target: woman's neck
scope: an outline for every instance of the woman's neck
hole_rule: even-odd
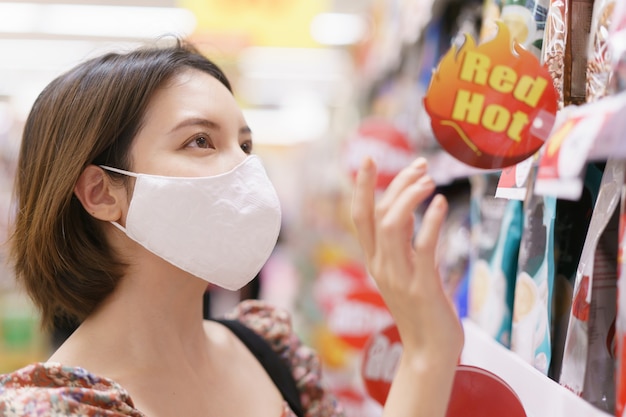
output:
[[[164,262],[152,262],[139,269],[131,266],[114,291],[77,329],[49,360],[72,366],[81,366],[94,373],[114,379],[119,378],[121,373],[144,368],[153,368],[157,364],[164,367],[181,366],[181,361],[193,364],[202,363],[209,351],[202,315],[202,305],[206,282],[191,276]]]

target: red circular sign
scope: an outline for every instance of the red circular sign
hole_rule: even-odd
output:
[[[433,75],[424,103],[430,117],[434,135],[442,147],[457,159],[471,166],[488,169],[498,169],[513,165],[526,159],[536,153],[547,139],[553,125],[558,103],[557,96],[550,74],[534,55],[517,44],[511,49],[511,37],[506,25],[500,23],[497,37],[477,46],[469,35],[461,47],[454,46],[442,59]]]
[[[493,417],[526,417],[523,405],[516,394],[506,382],[491,372],[477,367],[466,365],[458,365],[456,371],[446,417],[463,417],[470,416]],[[382,405],[385,404],[402,352],[402,347],[396,325],[390,325],[383,330],[372,335],[363,349],[363,359],[361,367],[361,375],[368,395]]]
[[[363,348],[363,358],[361,366],[361,375],[368,395],[378,402],[379,404],[384,405],[390,389],[391,383],[396,372],[398,362],[402,353],[402,346],[397,328],[394,323],[380,331],[373,334]]]
[[[363,264],[358,262],[348,260],[334,265],[323,267],[316,279],[313,288],[313,295],[315,300],[322,310],[324,314],[328,315],[336,303],[344,298],[349,294],[364,288],[370,287],[367,272]]]
[[[371,335],[390,324],[393,320],[380,293],[376,289],[360,288],[335,301],[328,313],[326,320],[329,329],[332,333],[352,347],[356,349],[361,349],[367,342]]]
[[[493,373],[477,367],[460,364],[457,368],[446,417],[465,417],[470,416],[493,417],[527,417],[524,408],[519,398],[510,386],[504,381]]]
[[[353,135],[346,141],[343,156],[344,162],[351,176],[355,176],[364,158],[368,156],[372,158],[376,164],[378,173],[376,187],[379,191],[385,189],[396,175],[416,158],[416,154],[407,136],[390,122],[384,119],[372,117],[364,120]]]

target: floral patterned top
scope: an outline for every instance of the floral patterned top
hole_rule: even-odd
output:
[[[115,381],[92,374],[82,368],[65,366],[53,363],[35,363],[9,374],[0,375],[0,415],[4,417],[32,417],[36,416],[57,417],[145,417],[145,415],[135,408],[132,400],[127,391]],[[238,305],[233,312],[226,316],[231,319],[237,319],[261,335],[290,367],[300,393],[301,401],[306,417],[344,417],[344,412],[333,396],[324,390],[321,383],[321,367],[318,357],[313,350],[303,345],[293,331],[289,314],[257,300],[247,300]],[[296,417],[285,401],[282,417]]]

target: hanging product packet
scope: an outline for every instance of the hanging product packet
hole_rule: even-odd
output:
[[[609,29],[611,25],[616,0],[595,0],[593,6],[590,34],[587,57],[586,88],[586,98],[587,102],[593,102],[607,95],[610,82],[611,71],[612,73],[610,51],[608,41],[609,33]]]
[[[553,130],[545,145],[539,164],[539,173],[534,192],[540,194],[555,195],[562,198],[575,200],[579,198],[583,187],[584,166],[588,160],[605,160],[610,157],[619,157],[626,156],[626,143],[622,139],[622,133],[626,127],[626,122],[622,116],[626,108],[626,94],[612,94],[608,86],[612,81],[612,44],[619,44],[619,35],[615,41],[613,35],[609,35],[609,30],[614,27],[613,21],[617,18],[620,7],[614,0],[597,0],[592,4],[584,0],[570,1],[573,8],[571,20],[579,23],[572,29],[567,51],[571,53],[576,52],[583,46],[582,38],[586,37],[586,70],[572,69],[569,85],[573,94],[566,93],[564,99],[566,107],[560,110]],[[580,94],[580,85],[586,85],[586,94]],[[589,13],[589,24],[590,30],[586,27]],[[586,73],[586,81],[580,77]],[[572,61],[574,65],[579,65],[578,61]]]
[[[616,323],[616,336],[618,349],[616,373],[616,389],[617,393],[616,406],[616,417],[626,416],[626,279],[622,277],[626,274],[624,263],[626,259],[623,252],[626,245],[626,186],[622,185],[622,191],[620,225],[620,238],[618,262],[619,275],[618,284],[618,311]],[[615,4],[612,22],[610,29],[609,44],[613,73],[610,88],[611,92],[623,92],[626,88],[626,2],[620,1]]]
[[[551,78],[556,92],[557,108],[562,109],[564,105],[565,71],[565,58],[568,29],[568,21],[567,17],[569,0],[551,0],[547,5],[543,36],[540,55],[540,62],[546,67]],[[503,169],[496,194],[498,197],[521,200],[526,198],[528,191],[527,183],[532,166],[538,164],[538,160],[542,151],[540,149],[535,155],[513,166]],[[560,112],[556,114],[555,126],[559,125]]]
[[[450,208],[446,218],[446,223],[442,226],[440,242],[437,252],[440,256],[438,260],[439,267],[445,289],[450,298],[454,300],[456,309],[460,318],[467,316],[467,288],[469,276],[470,240],[471,233],[470,218],[470,190],[466,183],[459,182],[443,187],[439,187],[437,192],[445,196],[448,201]]]
[[[546,65],[553,81],[554,86],[558,96],[559,109],[564,106],[565,75],[566,75],[565,65],[566,59],[565,59],[568,30],[568,20],[569,0],[551,0],[549,6],[546,20],[543,44],[542,49],[541,62]]]
[[[492,38],[496,35],[498,29],[496,21],[500,19],[502,6],[502,0],[484,0],[482,10],[482,21],[480,29],[479,38],[479,43]]]
[[[554,234],[555,246],[554,252],[556,265],[552,301],[552,355],[548,375],[551,379],[558,381],[560,375],[564,349],[576,275],[578,264],[587,233],[591,217],[599,189],[602,175],[602,170],[592,163],[588,163],[585,173],[584,189],[580,199],[576,200],[557,199]]]
[[[626,126],[626,121],[623,115],[626,110],[626,91],[618,94],[609,95],[593,103],[588,103],[577,106],[569,106],[561,110],[558,115],[554,130],[542,150],[534,192],[543,195],[551,195],[566,199],[576,200],[580,197],[583,187],[583,175],[588,160],[597,161],[615,157],[626,157],[626,141],[622,140],[624,130]]]
[[[616,341],[617,347],[616,370],[616,417],[622,417],[626,416],[626,277],[626,269],[625,265],[626,259],[624,251],[626,247],[626,184],[622,184],[621,191],[621,204],[620,209],[619,232],[618,263],[618,293],[616,327]]]
[[[541,63],[545,65],[551,77],[557,96],[558,109],[562,109],[564,104],[565,60],[565,49],[567,40],[568,22],[567,16],[569,0],[552,0],[548,2],[540,2],[541,6],[533,6],[543,13],[543,7],[546,12],[542,42],[538,44],[540,48],[539,58]],[[528,193],[527,184],[531,167],[537,164],[541,149],[535,155],[515,165],[503,169],[496,193],[497,197],[519,200],[523,201]],[[557,120],[554,125],[558,124],[559,113],[557,113]]]
[[[530,172],[537,161],[538,153],[515,165],[503,169],[501,173],[496,191],[496,197],[501,198],[513,199],[521,201],[525,200],[527,193],[527,185]]]
[[[472,189],[470,213],[471,219],[471,237],[473,250],[470,256],[470,274],[468,288],[468,316],[489,335],[507,348],[510,344],[510,338],[513,296],[517,266],[517,255],[521,238],[522,220],[522,205],[521,201],[499,199],[494,197],[498,179],[494,174],[475,175],[470,178]]]
[[[512,37],[526,49],[532,52],[539,58],[541,55],[542,46],[549,4],[549,0],[503,0],[500,19],[509,27]]]
[[[550,327],[553,286],[554,280],[554,225],[556,206],[556,198],[529,193],[523,205],[524,221],[524,227],[519,252],[516,283],[514,294],[511,348],[520,357],[540,371],[547,375],[551,357],[551,331]],[[531,182],[536,171],[531,176]]]
[[[612,75],[610,82],[609,90],[613,93],[626,90],[626,2],[621,1],[617,1],[614,5],[613,15],[611,21],[608,39],[608,46],[612,70]]]
[[[613,412],[615,404],[614,357],[617,279],[617,262],[619,206],[624,175],[623,160],[609,159],[605,167],[599,192],[577,269],[571,313],[569,320],[559,383],[597,407],[608,412]]]

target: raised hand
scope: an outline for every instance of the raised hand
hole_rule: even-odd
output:
[[[444,416],[457,362],[463,345],[463,332],[455,309],[445,293],[436,263],[436,251],[440,230],[447,212],[447,202],[442,195],[436,195],[425,212],[420,228],[414,236],[414,213],[417,207],[433,193],[435,184],[427,174],[427,161],[421,157],[398,174],[377,202],[375,196],[376,168],[372,160],[366,159],[358,172],[352,207],[352,215],[369,272],[374,279],[395,321],[403,344],[403,355],[385,407],[385,416]]]

